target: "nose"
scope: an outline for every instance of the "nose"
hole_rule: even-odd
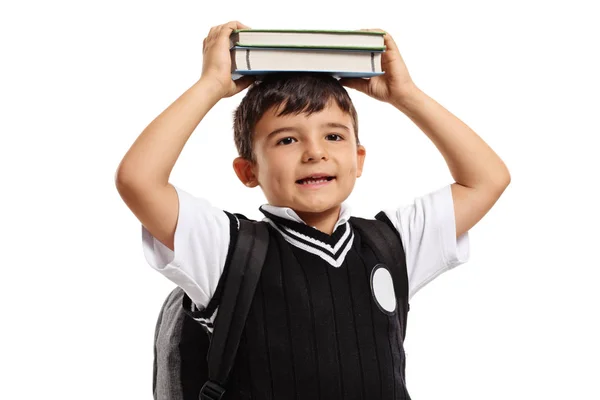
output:
[[[326,149],[323,143],[319,143],[318,141],[311,141],[305,143],[305,147],[302,159],[304,163],[305,162],[311,162],[323,160],[324,161],[328,160],[328,154]]]

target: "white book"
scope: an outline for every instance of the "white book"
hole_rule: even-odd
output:
[[[231,49],[232,75],[259,75],[271,72],[323,72],[342,77],[369,77],[383,74],[381,63],[382,51],[311,49],[290,48],[286,49],[266,48],[236,47]]]
[[[247,47],[316,47],[320,48],[337,47],[343,47],[385,50],[383,35],[381,32],[336,30],[276,30],[240,29],[233,32],[230,37],[230,47],[238,46]]]

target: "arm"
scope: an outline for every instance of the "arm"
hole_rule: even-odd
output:
[[[231,22],[212,28],[204,42],[204,54],[203,69],[201,78],[145,128],[122,159],[117,169],[115,180],[117,189],[123,200],[147,230],[170,250],[174,249],[174,235],[178,214],[178,199],[176,190],[168,181],[172,170],[185,144],[197,126],[211,108],[223,97],[230,97],[247,87],[253,80],[241,79],[235,82],[231,79],[229,45],[229,35],[235,29],[248,27],[237,22]]]
[[[460,236],[476,224],[494,205],[510,182],[510,175],[506,166],[498,156],[478,135],[459,119],[415,86],[405,91],[403,96],[391,102],[397,108],[410,118],[429,138],[441,153],[445,160],[455,181],[451,186],[454,205],[456,228],[456,237]]]
[[[168,182],[170,174],[185,144],[198,124],[210,109],[218,100],[218,93],[212,84],[201,79],[189,89],[154,120],[139,136],[125,155],[118,167],[116,175],[116,187],[122,199],[147,230],[170,250],[174,248],[174,235],[178,214],[178,198],[175,188]]]
[[[455,181],[451,186],[455,217],[457,238],[474,226],[492,207],[510,182],[510,175],[504,163],[480,137],[460,120],[416,87],[397,47],[390,33],[385,33],[384,40],[386,51],[382,57],[382,68],[386,74],[369,79],[340,79],[341,84],[362,92],[378,100],[390,103],[410,118],[429,138],[442,154]],[[369,31],[382,31],[378,29],[365,29]]]

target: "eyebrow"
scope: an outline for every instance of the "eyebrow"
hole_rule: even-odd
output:
[[[342,129],[349,133],[350,133],[350,128],[343,124],[334,122],[330,122],[321,125],[321,128],[337,128]],[[294,132],[298,132],[298,129],[294,127],[283,127],[276,129],[268,134],[267,136],[267,140],[273,136],[279,133],[287,131]]]

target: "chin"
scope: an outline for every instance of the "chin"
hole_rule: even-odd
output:
[[[327,211],[333,207],[325,207],[321,208],[311,207],[312,208],[304,207],[300,207],[298,208],[294,208],[294,211],[302,213],[318,214],[323,213]]]
[[[341,202],[333,201],[327,201],[325,202],[303,202],[299,204],[297,202],[294,206],[290,207],[296,211],[308,213],[322,213],[334,208],[341,206]]]

